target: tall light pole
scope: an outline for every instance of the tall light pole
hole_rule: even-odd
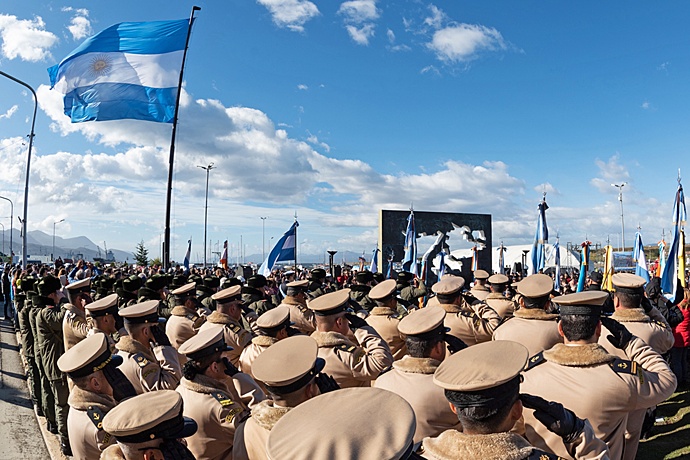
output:
[[[5,229],[4,224],[0,223],[0,226],[2,226],[2,252],[4,255],[5,251]]]
[[[620,184],[610,184],[619,190],[618,199],[620,203],[621,215],[621,226],[622,230],[621,235],[621,251],[625,251],[625,245],[624,222],[623,199],[622,191],[624,186],[628,183],[624,182]]]
[[[262,261],[265,260],[265,220],[269,217],[259,217],[262,221]]]
[[[62,220],[56,221],[53,224],[53,238],[52,243],[53,247],[51,255],[52,262],[53,261],[55,260],[54,253],[55,255],[55,240],[56,228],[56,224],[61,223],[65,221],[65,219],[60,219]]]
[[[13,234],[12,236],[13,230],[13,203],[10,199],[0,195],[0,199],[3,199],[9,202],[11,206],[10,227],[10,264],[13,264]]]
[[[208,200],[208,196],[209,176],[211,169],[214,169],[214,163],[209,163],[209,166],[197,166],[206,171],[206,182],[205,205],[204,228],[204,269],[206,268],[207,262],[207,220]]]
[[[24,198],[24,204],[22,224],[22,266],[25,270],[27,267],[27,225],[28,203],[28,196],[30,172],[30,164],[34,134],[35,123],[37,111],[37,97],[35,91],[30,85],[4,72],[0,71],[0,74],[24,86],[30,90],[34,99],[34,108],[31,129],[29,136],[29,142],[27,159],[25,183]]]

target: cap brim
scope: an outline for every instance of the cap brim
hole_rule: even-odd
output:
[[[318,374],[322,372],[325,367],[326,363],[326,362],[323,358],[317,357],[315,362],[314,369],[314,374]]]
[[[180,431],[176,436],[177,439],[182,438],[186,438],[193,435],[197,432],[198,428],[197,422],[192,419],[188,417],[183,417],[184,421],[183,427]]]
[[[119,367],[123,362],[124,361],[122,356],[118,355],[112,355],[109,364],[115,367]]]
[[[164,317],[159,317],[158,319],[158,323],[161,324],[168,322],[166,321],[168,320]]]

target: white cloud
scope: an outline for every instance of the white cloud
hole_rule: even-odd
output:
[[[297,86],[298,90],[308,91],[307,90],[309,89],[308,85],[304,84],[300,84]]]
[[[0,14],[0,38],[2,41],[1,51],[3,56],[11,60],[18,58],[25,61],[36,62],[45,60],[52,57],[49,51],[58,41],[57,36],[45,29],[45,24],[43,20],[40,16],[36,16],[33,20],[20,20],[16,16]]]
[[[447,21],[447,17],[445,13],[433,4],[428,6],[431,13],[431,15],[427,17],[423,21],[425,25],[434,29],[439,29],[442,27],[443,23]]]
[[[304,25],[310,20],[318,16],[320,13],[317,6],[309,0],[257,0],[257,2],[269,10],[274,22],[277,26],[286,28],[293,31],[300,32],[304,32]]]
[[[386,34],[388,39],[391,44],[395,43],[395,34],[391,29],[387,29],[387,30]]]
[[[598,176],[592,179],[589,183],[593,186],[602,194],[618,194],[618,189],[612,186],[613,183],[618,184],[630,181],[630,174],[626,166],[620,164],[620,154],[617,153],[605,161],[598,159],[594,162],[599,170]]]
[[[70,25],[67,28],[71,34],[74,40],[80,40],[89,36],[93,33],[90,21],[88,17],[89,13],[87,9],[76,9],[76,15],[72,17]]]
[[[641,104],[641,108],[645,110],[649,110],[651,108],[651,104],[647,101],[645,101]]]
[[[307,141],[311,144],[320,147],[326,152],[330,152],[330,146],[326,143],[319,140],[317,136],[310,133],[307,139]]]
[[[500,32],[493,28],[486,27],[481,25],[463,24],[459,24],[446,27],[436,31],[433,35],[432,41],[426,46],[434,52],[435,52],[438,59],[447,63],[465,63],[478,58],[480,53],[486,51],[495,51],[508,49],[508,45],[503,38]]]
[[[13,115],[18,109],[18,105],[14,105],[8,109],[4,114],[0,114],[0,119],[6,118],[7,119],[11,118]]]
[[[546,192],[548,194],[556,195],[560,195],[560,193],[558,189],[550,183],[546,182],[547,183],[540,184],[534,187],[533,190],[540,193]]]
[[[368,45],[370,40],[375,34],[375,21],[380,17],[380,12],[376,5],[376,0],[352,0],[341,3],[337,13],[344,17],[345,27],[351,38],[359,45]]]

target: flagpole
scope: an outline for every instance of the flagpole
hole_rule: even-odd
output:
[[[295,271],[297,274],[297,264],[298,266],[297,257],[298,250],[297,252],[298,244],[297,231],[297,227],[296,225],[294,232],[295,230],[295,254],[294,252],[295,258]],[[294,216],[294,221],[297,222],[297,212],[295,209]]]
[[[195,12],[202,9],[198,6],[193,6],[189,21],[188,30],[183,55],[178,84],[173,122],[169,159],[169,165],[167,187],[166,206],[165,229],[164,254],[163,262],[165,272],[170,268],[170,223],[171,205],[175,143],[177,127],[179,105],[182,87],[184,67],[194,18]]]

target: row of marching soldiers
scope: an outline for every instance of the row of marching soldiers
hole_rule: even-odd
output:
[[[502,296],[510,280],[503,275],[487,276],[470,291],[462,277],[446,276],[432,286],[432,297],[424,308],[416,309],[409,300],[427,294],[423,284],[411,285],[412,276],[402,272],[396,280],[376,281],[371,273],[359,272],[351,289],[332,290],[322,284],[326,272],[317,268],[309,279],[288,282],[280,302],[259,295],[266,279],[256,274],[244,287],[238,279],[219,286],[201,303],[196,282],[179,283],[164,299],[125,298],[117,293],[100,292],[96,301],[91,302],[91,279],[68,284],[66,304],[59,281],[50,275],[38,280],[22,278],[19,318],[31,389],[38,408],[77,459],[137,459],[406,459],[531,458],[634,459],[646,411],[668,398],[676,388],[676,378],[661,355],[673,345],[672,333],[662,314],[644,297],[644,280],[632,274],[614,274],[615,292],[590,291],[552,298],[553,280],[543,273],[530,276],[516,284],[518,295],[511,299]],[[609,302],[615,310],[603,314]]]

